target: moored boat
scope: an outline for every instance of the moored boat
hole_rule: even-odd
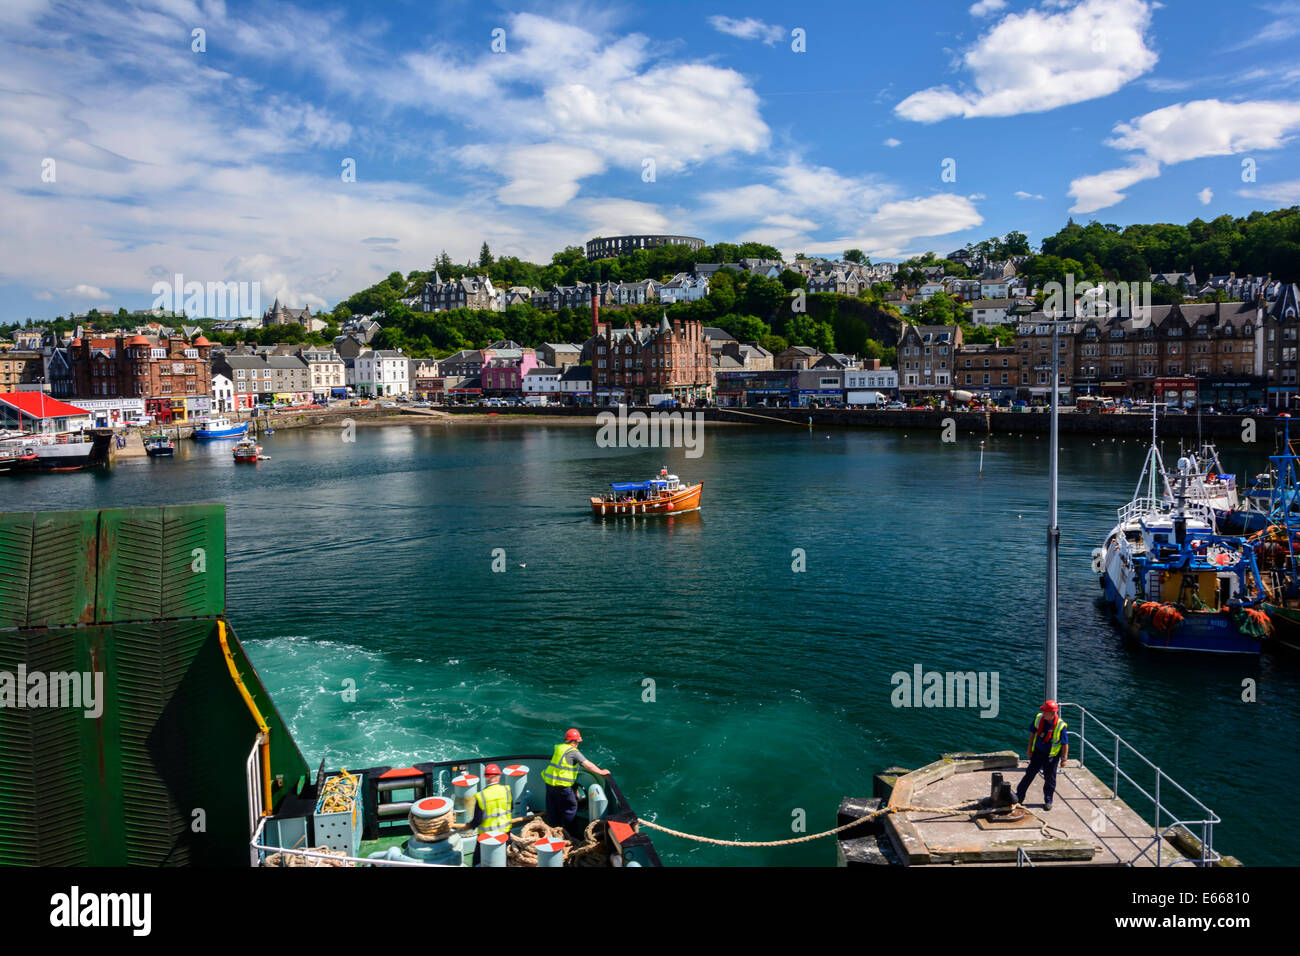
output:
[[[644,481],[610,483],[610,492],[589,498],[593,516],[661,516],[695,511],[700,508],[703,482],[690,485],[682,483],[678,476],[669,474],[664,467],[657,477]]]
[[[238,463],[255,463],[263,457],[261,453],[262,449],[255,441],[249,438],[243,438],[232,449],[234,460]]]
[[[115,438],[110,429],[70,432],[63,432],[25,436],[19,439],[9,439],[4,444],[18,444],[28,449],[32,453],[21,456],[13,465],[13,471],[74,471],[105,466],[109,463],[111,447]]]
[[[21,439],[11,439],[0,442],[0,475],[21,469],[25,466],[35,462],[38,457],[34,447]]]
[[[196,440],[203,440],[244,437],[248,429],[248,422],[234,422],[226,418],[220,417],[207,420],[196,425],[193,436]]]
[[[166,434],[155,434],[145,437],[144,442],[144,447],[148,456],[155,457],[173,456],[175,448],[174,443]]]
[[[1259,654],[1262,640],[1274,627],[1260,605],[1265,592],[1253,548],[1245,538],[1217,534],[1213,509],[1203,500],[1188,499],[1187,488],[1193,465],[1188,459],[1180,459],[1175,489],[1168,481],[1154,436],[1133,501],[1119,510],[1118,521],[1095,556],[1094,568],[1119,625],[1140,644],[1157,649],[1226,653]],[[1172,491],[1172,500],[1158,492],[1158,482]]]

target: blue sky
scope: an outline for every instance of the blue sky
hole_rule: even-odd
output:
[[[0,322],[98,307],[148,308],[159,280],[259,282],[262,299],[325,307],[394,270],[425,269],[442,249],[464,262],[487,240],[495,252],[546,262],[553,251],[603,233],[674,232],[720,241],[760,239],[790,252],[835,255],[852,246],[891,260],[1020,229],[1035,243],[1067,221],[1179,222],[1299,203],[1300,0],[1225,5],[1211,0],[999,0],[917,4],[554,4],[401,2],[359,5],[148,0],[62,2],[8,0],[0,9],[0,197],[5,214],[0,261]],[[355,182],[341,176],[348,159],[355,162]]]

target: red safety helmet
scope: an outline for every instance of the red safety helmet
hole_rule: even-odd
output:
[[[1049,713],[1059,713],[1059,706],[1055,700],[1047,700],[1040,708],[1041,711]]]
[[[485,776],[500,776],[500,768],[494,763],[490,763],[484,769]]]
[[[566,742],[582,742],[582,737],[578,730],[574,728],[570,728],[566,733],[564,738]]]

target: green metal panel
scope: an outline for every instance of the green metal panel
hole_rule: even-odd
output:
[[[100,675],[103,683],[103,712],[91,716],[70,707],[0,710],[0,864],[55,865],[245,865],[248,839],[245,763],[257,735],[256,723],[230,675],[217,633],[225,595],[224,508],[220,505],[0,515],[0,597],[5,601],[0,636],[0,672],[16,673],[19,668]],[[237,671],[270,728],[274,803],[310,771],[232,631],[226,630]],[[96,612],[103,624],[74,627]],[[37,627],[12,629],[24,616]]]
[[[32,531],[35,515],[29,512],[0,513],[0,628],[21,627],[27,622],[27,596],[30,572],[32,541]]]
[[[163,534],[164,516],[162,508],[111,509],[101,512],[98,545],[98,597],[97,620],[101,622],[155,620],[162,618],[163,564]]]
[[[55,626],[94,622],[97,561],[96,544],[99,513],[95,511],[38,512],[34,519],[29,579],[27,627]]]
[[[222,614],[225,602],[225,576],[224,505],[197,505],[159,508],[110,509],[102,512],[99,542],[99,582],[98,621],[109,622],[188,618]]]
[[[162,597],[163,616],[170,619],[224,614],[225,608],[225,505],[215,504],[164,508],[163,592]]]
[[[95,831],[85,825],[88,802],[94,799],[88,792],[83,755],[83,712],[64,708],[15,706],[15,700],[0,708],[0,849],[0,865],[77,865],[89,862]],[[0,636],[0,671],[16,677],[22,667],[28,672],[67,672],[80,670],[74,641],[68,638],[76,631],[9,631]]]

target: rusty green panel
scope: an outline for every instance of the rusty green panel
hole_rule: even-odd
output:
[[[119,800],[117,793],[96,797],[88,781],[87,721],[82,710],[60,707],[18,707],[16,696],[0,709],[0,857],[0,865],[53,866],[85,865],[92,862],[91,849],[100,833],[86,826],[89,806],[98,799]],[[76,672],[82,668],[78,646],[88,629],[7,631],[0,640],[0,671],[17,678],[21,667],[26,675]]]
[[[0,628],[21,627],[26,623],[32,542],[32,531],[35,515],[30,512],[0,513]]]
[[[34,516],[28,592],[27,627],[86,624],[95,622],[97,551],[96,543],[99,515],[97,511],[39,512]]]
[[[108,509],[101,512],[98,546],[98,584],[97,619],[101,622],[156,620],[163,616],[163,537],[164,509],[160,507]]]
[[[225,506],[221,504],[170,506],[163,509],[164,534],[161,558],[163,566],[162,616],[168,619],[223,615],[225,608],[226,565],[225,542]]]

